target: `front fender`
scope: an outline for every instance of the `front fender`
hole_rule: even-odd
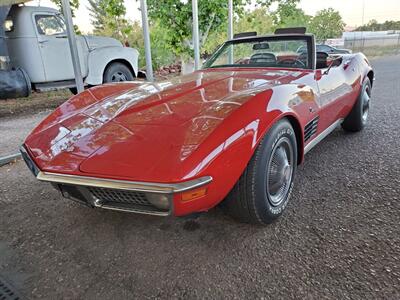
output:
[[[90,52],[88,58],[88,75],[85,80],[85,83],[89,85],[99,85],[103,83],[103,75],[106,67],[110,62],[115,61],[123,61],[130,65],[134,71],[136,76],[138,73],[138,58],[139,54],[137,50],[132,48],[122,47],[108,47],[98,48]]]
[[[306,89],[305,87],[291,90],[287,85],[284,92],[279,93],[280,88],[267,90],[254,96],[239,109],[225,119],[197,149],[182,163],[183,173],[183,179],[196,178],[204,175],[211,176],[214,180],[209,184],[207,200],[199,201],[194,201],[186,203],[175,202],[176,208],[182,215],[191,211],[203,211],[212,208],[227,195],[242,174],[260,142],[272,126],[282,118],[290,118],[299,124],[299,129],[304,125],[294,106],[302,105],[304,100],[294,101],[297,95]],[[300,155],[303,156],[303,142],[297,146],[301,148]],[[279,100],[280,107],[273,107],[274,102]],[[303,134],[299,131],[299,140],[303,140]],[[233,104],[235,99],[230,99]],[[241,102],[238,98],[235,102]],[[300,162],[303,157],[299,157]],[[195,126],[202,128],[203,126]]]

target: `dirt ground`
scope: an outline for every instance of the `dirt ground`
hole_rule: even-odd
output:
[[[51,112],[51,110],[46,110],[40,112],[28,114],[27,113],[21,114],[14,116],[9,116],[0,118],[0,130],[1,134],[0,145],[0,157],[1,157],[17,153],[21,144],[33,128]]]
[[[36,112],[41,112],[45,110],[54,109],[65,101],[73,95],[67,90],[59,90],[61,91],[43,92],[39,93],[33,92],[29,97],[25,98],[12,99],[0,100],[0,118],[9,117],[24,114],[32,114]]]
[[[63,198],[48,184],[37,182],[22,161],[0,168],[0,276],[11,282],[24,297],[34,299],[171,299],[400,299],[400,97],[400,55],[373,60],[377,78],[373,88],[373,104],[368,125],[362,133],[348,134],[338,129],[306,155],[305,162],[298,170],[292,198],[283,217],[277,223],[264,227],[241,224],[230,219],[217,208],[194,219],[154,217],[86,208]]]

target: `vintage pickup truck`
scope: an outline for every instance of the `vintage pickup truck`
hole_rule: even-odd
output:
[[[70,88],[73,92],[75,85],[73,67],[63,16],[56,10],[51,8],[13,5],[10,10],[4,24],[6,41],[9,52],[11,68],[23,68],[29,78],[34,90],[46,90],[62,88]],[[124,46],[114,38],[81,35],[77,37],[77,43],[82,75],[86,86],[99,85],[103,83],[131,80],[138,75],[138,50]]]

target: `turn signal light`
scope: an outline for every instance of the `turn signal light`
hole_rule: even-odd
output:
[[[188,191],[181,194],[181,201],[184,202],[190,201],[205,196],[207,192],[207,188],[203,187],[198,189]]]

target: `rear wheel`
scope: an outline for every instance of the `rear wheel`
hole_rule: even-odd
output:
[[[134,75],[131,71],[125,64],[118,62],[112,62],[106,69],[103,76],[103,83],[118,82],[131,81],[134,79]]]
[[[342,128],[347,131],[354,132],[360,131],[364,128],[367,123],[369,113],[371,98],[371,84],[368,76],[364,81],[360,94],[358,98],[351,111],[342,124]]]
[[[292,127],[288,121],[284,119],[275,124],[265,136],[257,148],[246,169],[232,190],[224,201],[222,205],[229,214],[240,221],[248,223],[268,224],[272,222],[282,214],[288,203],[293,185],[293,181],[297,165],[297,147],[295,133]]]

